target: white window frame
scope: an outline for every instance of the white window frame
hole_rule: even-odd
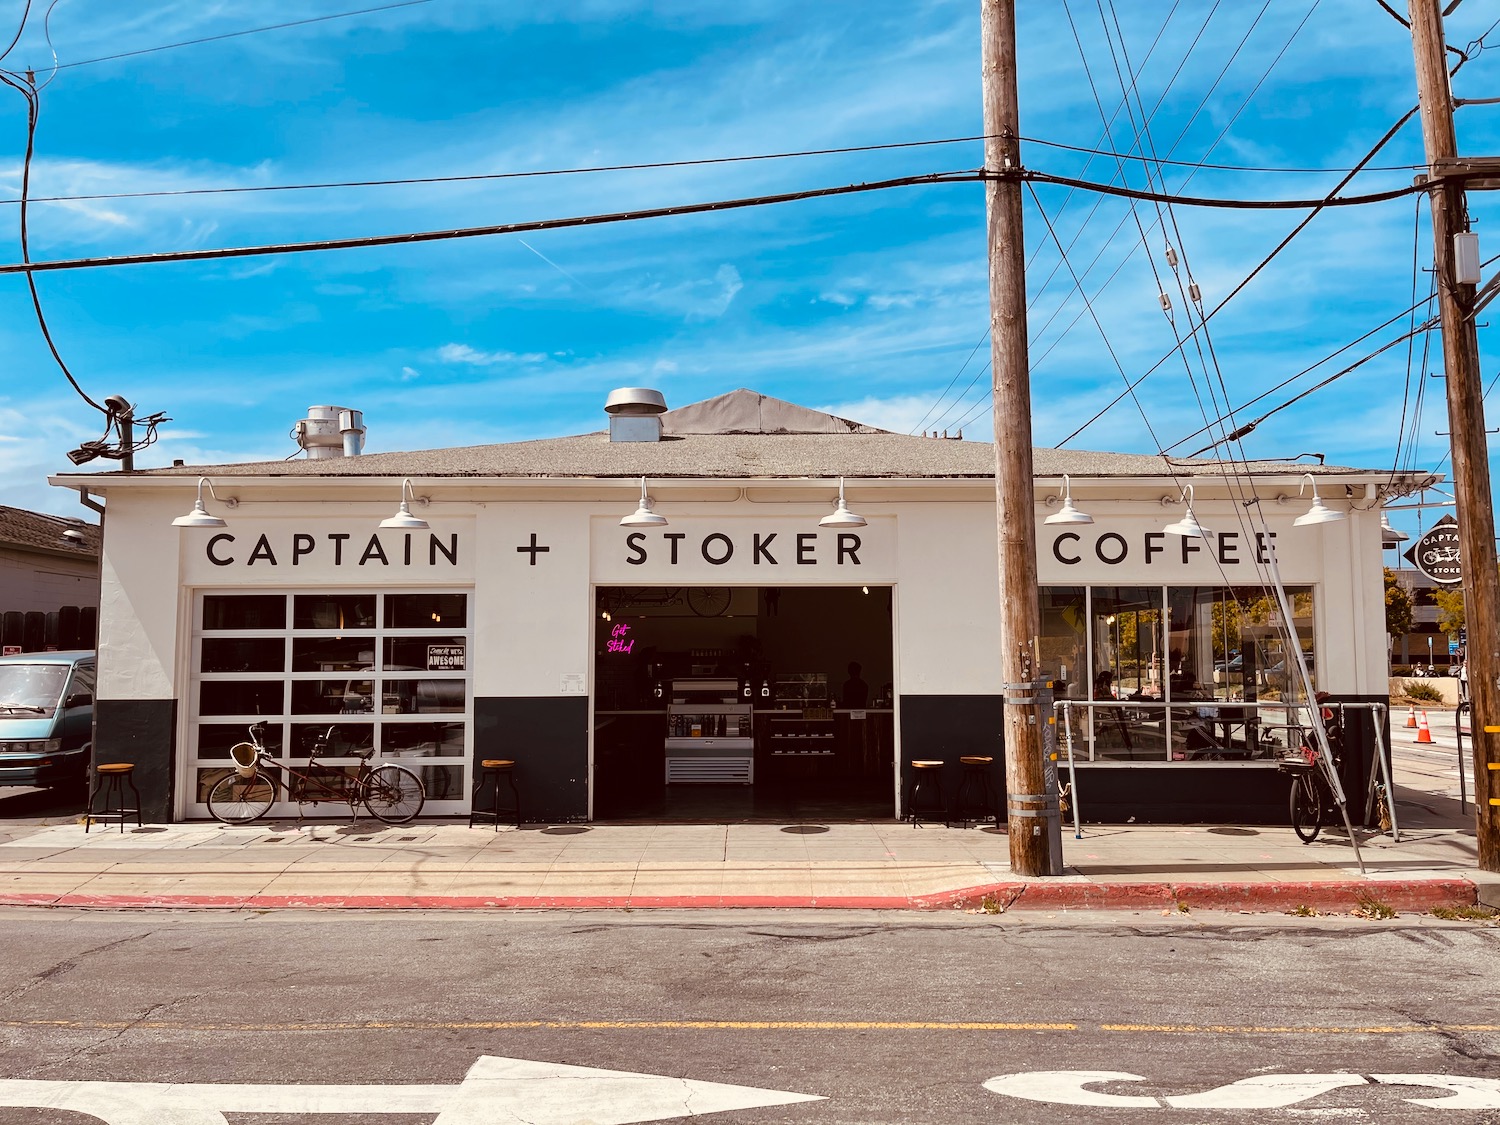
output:
[[[459,784],[445,794],[428,793],[422,817],[467,815],[473,786],[474,700],[473,686],[475,597],[473,587],[337,587],[280,587],[196,588],[190,591],[190,645],[179,774],[181,814],[187,819],[209,819],[207,805],[197,800],[199,770],[226,768],[226,759],[199,758],[199,727],[264,723],[281,728],[281,764],[306,765],[306,757],[290,753],[292,725],[370,724],[376,752],[371,764],[384,760],[412,767],[460,767]],[[380,707],[354,715],[293,713],[292,684],[298,681],[323,681],[333,678],[369,681],[374,699],[383,699],[385,683],[414,679],[458,681],[465,685],[462,711],[388,714]],[[370,672],[292,671],[293,642],[302,639],[337,638],[353,634],[369,639],[376,655]],[[383,671],[385,639],[423,636],[461,638],[466,650],[463,671]],[[270,715],[201,715],[200,710],[201,683],[279,680],[282,685],[281,711]],[[201,672],[203,640],[220,639],[281,639],[285,646],[282,672]],[[286,599],[287,617],[283,629],[203,629],[205,598],[217,596],[240,597],[276,596]],[[387,726],[423,725],[436,723],[462,724],[463,733],[462,759],[454,754],[408,761],[396,755],[385,757],[381,751],[382,735]],[[388,595],[457,595],[466,598],[465,627],[457,628],[438,623],[422,628],[385,627],[382,598]],[[294,628],[296,596],[374,597],[378,608],[373,628]],[[298,805],[284,794],[267,819],[298,815]],[[308,814],[337,819],[347,811],[341,804],[324,804]],[[331,757],[318,759],[331,765],[356,764],[356,758]]]

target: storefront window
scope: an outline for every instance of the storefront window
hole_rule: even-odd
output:
[[[468,593],[456,592],[395,593],[335,591],[309,594],[202,594],[198,606],[191,745],[195,748],[187,787],[197,805],[186,810],[189,816],[205,816],[204,795],[226,769],[230,746],[247,739],[250,723],[264,722],[264,740],[273,755],[293,764],[305,764],[313,750],[336,765],[348,765],[353,755],[406,759],[427,785],[427,812],[464,812],[468,791],[472,707]]]
[[[1085,627],[1086,615],[1085,592],[1083,587],[1052,587],[1041,590],[1040,679],[1053,681],[1055,698],[1086,698],[1088,683]]]
[[[1286,590],[1292,621],[1285,621],[1275,594],[1258,587],[1091,587],[1042,590],[1044,653],[1057,653],[1065,644],[1064,624],[1082,600],[1087,628],[1088,701],[1098,705],[1071,711],[1074,757],[1081,760],[1134,762],[1258,760],[1274,757],[1276,750],[1264,736],[1265,702],[1303,700],[1295,650],[1299,648],[1315,681],[1313,590],[1305,586]],[[1082,692],[1058,692],[1058,698],[1083,698]]]

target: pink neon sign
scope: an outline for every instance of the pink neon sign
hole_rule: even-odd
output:
[[[607,653],[615,653],[628,654],[632,652],[634,642],[634,638],[625,639],[630,632],[631,626],[625,623],[619,623],[612,627],[610,639],[607,644]]]

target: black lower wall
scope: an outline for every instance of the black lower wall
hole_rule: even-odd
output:
[[[1270,764],[1246,766],[1163,762],[1160,766],[1077,766],[1077,798],[1081,820],[1093,823],[1209,823],[1269,825],[1288,825],[1290,778]],[[1003,704],[1000,696],[965,695],[961,696],[902,696],[900,725],[903,780],[909,776],[912,759],[943,760],[942,782],[945,795],[952,795],[960,780],[960,755],[994,755],[994,784],[1005,794],[1003,758]],[[1371,711],[1346,711],[1342,776],[1352,821],[1365,825],[1366,797],[1371,770],[1375,767],[1375,742]],[[1387,702],[1387,697],[1346,695],[1329,702]],[[1382,741],[1390,748],[1388,715]],[[1059,760],[1061,779],[1067,781],[1065,761]]]
[[[171,821],[176,763],[175,733],[177,704],[175,700],[120,700],[98,699],[94,705],[93,763],[129,762],[136,766],[131,776],[140,794],[142,819],[153,824]]]
[[[584,696],[558,697],[475,697],[474,777],[480,778],[480,762],[487,758],[511,759],[516,763],[514,775],[521,797],[522,819],[531,822],[579,821],[587,818],[588,737],[588,699]]]

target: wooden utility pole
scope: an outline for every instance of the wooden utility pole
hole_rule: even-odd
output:
[[[1015,0],[981,0],[981,20],[987,217],[1000,604],[1000,660],[1004,697],[1004,750],[1010,860],[1013,873],[1030,876],[1051,874],[1049,815],[1057,814],[1056,797],[1046,795],[1042,717],[1036,702],[1038,670],[1035,647],[1039,626],[1032,438],[1022,217],[1015,23]]]
[[[1475,779],[1478,859],[1480,870],[1500,872],[1500,772],[1490,767],[1500,761],[1500,572],[1497,568],[1494,524],[1476,331],[1473,316],[1476,285],[1457,283],[1453,234],[1469,230],[1464,183],[1451,174],[1457,156],[1451,89],[1445,62],[1445,43],[1440,0],[1408,0],[1426,157],[1429,165],[1429,191],[1451,437],[1452,472],[1463,572]]]

